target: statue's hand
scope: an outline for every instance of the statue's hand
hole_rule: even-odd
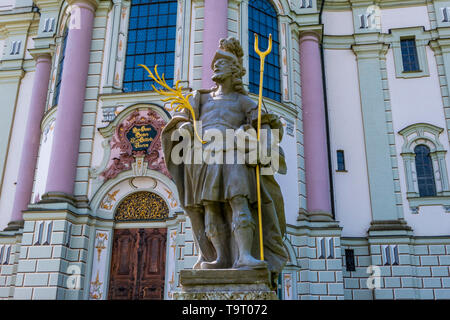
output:
[[[270,155],[270,145],[267,144],[267,138],[263,138],[258,143],[257,138],[257,132],[252,126],[248,125],[243,125],[236,131],[235,140],[236,149],[238,153],[245,156],[245,162],[249,167],[254,167],[258,164],[263,167],[267,167],[270,166],[270,156],[268,159],[266,155]],[[261,159],[261,152],[259,151],[261,148],[265,148],[263,154],[265,155],[264,159]],[[262,128],[266,130],[271,128],[267,126]],[[248,143],[242,143],[244,140]],[[242,141],[240,143],[237,141]]]

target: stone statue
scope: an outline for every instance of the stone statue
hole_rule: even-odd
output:
[[[175,165],[171,159],[171,153],[180,141],[173,141],[172,135],[177,131],[186,130],[195,140],[192,116],[185,109],[175,113],[162,132],[161,138],[166,165],[176,184],[182,205],[191,221],[195,242],[199,252],[198,260],[193,269],[224,269],[228,268],[247,269],[267,268],[276,275],[281,271],[287,260],[287,255],[282,239],[285,232],[285,220],[283,199],[279,186],[272,175],[261,175],[262,218],[265,261],[259,260],[259,246],[256,179],[255,165],[234,163],[210,164],[203,162],[199,164],[185,163]],[[218,130],[225,135],[227,129],[257,128],[258,106],[248,95],[243,86],[242,78],[245,73],[242,60],[243,50],[238,40],[234,38],[220,39],[220,44],[211,64],[213,71],[212,79],[217,85],[210,90],[195,90],[190,101],[197,119],[201,124],[201,135],[212,129]],[[282,125],[277,115],[262,112],[262,128],[271,129],[279,129],[281,141]],[[280,160],[279,173],[286,173],[283,153],[280,148]]]

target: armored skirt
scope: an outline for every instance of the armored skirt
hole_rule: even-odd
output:
[[[256,179],[255,168],[242,164],[192,164],[184,166],[184,184],[187,190],[192,191],[184,193],[184,203],[186,207],[193,206],[204,205],[206,201],[213,201],[226,202],[236,196],[243,196],[247,198],[251,204],[257,203],[256,184]]]

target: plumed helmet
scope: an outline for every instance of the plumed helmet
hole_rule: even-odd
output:
[[[229,37],[225,39],[220,39],[219,44],[219,48],[216,52],[214,56],[211,64],[211,68],[214,69],[214,64],[217,60],[221,58],[225,58],[233,61],[240,71],[238,76],[242,77],[245,75],[246,71],[243,65],[243,50],[239,42],[240,41],[233,37]]]

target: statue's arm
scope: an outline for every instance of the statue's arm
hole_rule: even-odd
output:
[[[272,144],[272,133],[278,133],[278,141],[280,142],[282,138],[283,134],[283,126],[279,116],[275,114],[267,112],[263,107],[261,113],[261,129],[267,133],[262,135],[262,139],[267,141],[262,142],[268,147],[267,151],[269,155],[271,153],[270,149]],[[247,96],[244,96],[241,103],[246,113],[247,120],[247,124],[252,126],[255,130],[257,129],[258,115],[258,107],[256,102],[251,99]],[[284,174],[286,173],[286,166],[284,158],[284,153],[280,146],[279,149],[279,159],[280,163],[278,171],[279,173]],[[271,164],[269,163],[264,165],[267,166]],[[275,131],[270,130],[275,128]]]
[[[247,123],[256,129],[257,128],[258,112],[258,108],[257,103],[247,96],[243,96],[242,102],[241,102],[246,113]],[[270,129],[277,129],[281,130],[280,141],[282,134],[283,126],[278,115],[268,112],[267,112],[263,106],[261,110],[261,128]]]

